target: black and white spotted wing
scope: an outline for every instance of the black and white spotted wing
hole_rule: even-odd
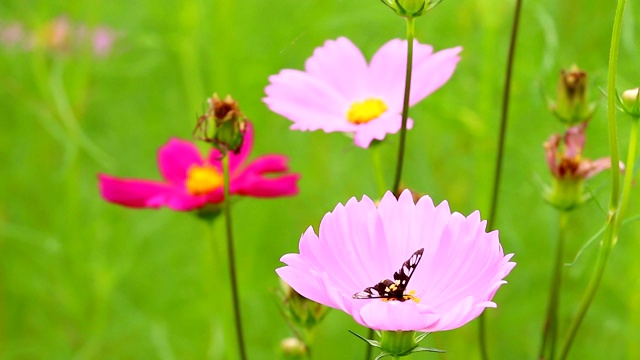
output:
[[[391,300],[405,301],[408,297],[404,293],[411,278],[415,270],[423,255],[424,247],[415,252],[408,260],[404,262],[402,266],[393,276],[394,280],[384,279],[377,284],[353,295],[353,299],[370,299],[379,298]]]

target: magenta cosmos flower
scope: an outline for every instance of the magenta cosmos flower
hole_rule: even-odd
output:
[[[487,307],[496,307],[491,299],[515,264],[509,261],[513,254],[504,256],[497,231],[486,233],[486,222],[481,220],[477,211],[466,217],[457,212],[452,214],[446,201],[436,207],[427,195],[414,204],[410,191],[404,191],[398,199],[388,191],[378,206],[365,195],[360,202],[353,198],[344,205],[340,204],[323,218],[317,236],[311,227],[302,235],[299,247],[301,253],[284,255],[281,261],[288,265],[276,270],[280,277],[303,296],[320,303],[347,312],[361,325],[377,330],[431,332],[457,328],[477,317]]]
[[[373,57],[369,65],[358,48],[347,38],[342,37],[335,40],[330,40],[315,50],[313,55],[305,63],[305,71],[286,69],[269,78],[270,83],[265,90],[267,97],[263,99],[271,110],[293,121],[291,129],[300,130],[353,133],[356,146],[367,148],[374,139],[381,140],[389,133],[400,131],[406,66],[406,41],[394,39],[382,46]],[[459,60],[460,47],[446,49],[434,54],[432,46],[420,44],[416,40],[414,47],[414,62],[410,100],[411,107],[446,83],[452,75]],[[410,119],[407,126],[413,126]]]
[[[185,211],[199,208],[207,204],[214,204],[223,202],[223,182],[222,167],[219,150],[211,149],[208,158],[203,158],[194,144],[177,139],[172,139],[159,150],[158,158],[159,168],[165,182],[133,179],[121,179],[102,174],[99,175],[99,184],[102,197],[107,201],[134,208],[155,208],[166,206],[174,210]],[[251,151],[253,140],[252,126],[247,122],[247,128],[243,144],[238,154],[229,153],[231,183],[230,188],[231,194],[259,197],[268,197],[291,196],[298,193],[297,182],[300,174],[288,174],[287,159],[281,155],[268,155],[260,157],[245,165],[246,159]],[[281,174],[275,178],[273,174]]]

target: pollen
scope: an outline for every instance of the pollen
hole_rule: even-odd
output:
[[[188,192],[193,195],[201,195],[209,193],[223,185],[223,177],[215,168],[209,165],[192,165],[188,171],[186,185]]]
[[[370,98],[360,102],[354,102],[351,107],[348,111],[346,116],[348,121],[355,124],[361,124],[366,123],[377,118],[385,112],[388,108],[385,102],[378,98]]]

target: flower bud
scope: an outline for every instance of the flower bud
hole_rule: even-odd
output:
[[[216,93],[212,97],[207,100],[209,106],[204,115],[200,116],[193,134],[195,138],[210,143],[224,155],[230,151],[238,152],[242,144],[246,127],[245,121],[247,120],[241,111],[236,101],[229,95],[222,101]]]
[[[633,88],[635,89],[630,89],[623,92],[621,97],[619,97],[619,104],[622,111],[636,119],[640,118],[640,88]]]
[[[298,293],[285,282],[281,280],[281,285],[283,293],[283,305],[287,312],[292,322],[303,329],[310,330],[322,320],[327,313],[328,309],[327,307],[304,297]]]
[[[595,109],[595,105],[588,102],[587,79],[587,73],[574,65],[569,71],[562,70],[558,83],[556,103],[551,106],[551,111],[562,121],[570,125],[586,121],[591,117]]]
[[[285,359],[304,359],[307,354],[307,348],[305,344],[297,338],[293,337],[289,337],[282,340],[280,344],[280,348],[283,354]]]
[[[382,2],[393,10],[399,15],[403,17],[417,17],[422,15],[440,3],[443,0],[382,0]]]

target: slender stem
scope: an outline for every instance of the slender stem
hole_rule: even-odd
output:
[[[402,123],[400,131],[400,140],[398,154],[396,171],[394,180],[393,191],[399,197],[401,176],[403,164],[406,138],[408,116],[411,84],[413,56],[413,47],[415,28],[415,18],[411,17],[406,17],[407,39],[407,56],[405,80],[405,84],[403,104],[402,115]]]
[[[365,360],[369,360],[371,357],[372,349],[373,347],[369,344],[367,342],[366,346],[365,355]],[[373,329],[369,328],[368,332],[367,339],[373,339],[375,332]]]
[[[229,158],[227,154],[223,158],[223,163],[224,199],[225,203],[224,207],[227,241],[227,251],[229,266],[234,314],[238,345],[239,349],[240,357],[242,360],[246,360],[246,355],[243,335],[239,301],[237,279],[236,280],[235,259],[233,241],[231,214],[231,203],[229,187],[230,183],[229,168]]]
[[[588,284],[575,316],[570,325],[560,356],[560,360],[566,359],[581,323],[597,291],[609,258],[610,253],[617,236],[618,227],[621,223],[618,219],[619,213],[619,190],[620,186],[619,179],[620,175],[616,115],[616,80],[619,46],[621,35],[622,22],[626,0],[618,0],[614,21],[609,58],[607,96],[608,127],[611,165],[611,192],[605,233],[591,278]]]
[[[503,163],[506,134],[510,101],[510,92],[513,68],[522,4],[522,0],[516,0],[513,17],[513,21],[509,46],[502,102],[498,144],[498,149],[496,155],[493,183],[489,214],[487,220],[487,226],[488,230],[492,230],[495,223]],[[478,323],[479,327],[478,339],[482,360],[489,360],[486,331],[486,323],[485,312],[480,315]]]
[[[629,146],[627,156],[625,174],[621,197],[621,202],[618,213],[616,228],[616,231],[620,229],[621,222],[626,211],[628,204],[630,193],[633,183],[633,179],[635,171],[635,166],[638,135],[638,124],[639,120],[633,117],[630,131]]]
[[[552,272],[552,277],[550,286],[548,304],[546,317],[543,328],[542,337],[542,342],[539,354],[538,359],[546,359],[553,360],[555,356],[555,352],[558,326],[558,313],[560,294],[560,289],[562,281],[563,257],[563,250],[566,236],[566,232],[568,220],[568,212],[561,210],[559,214],[559,230],[558,241],[556,245],[556,254]]]
[[[386,188],[385,184],[384,173],[380,156],[379,145],[371,146],[370,150],[372,158],[374,174],[376,182],[378,193],[379,191],[379,196],[383,196],[387,188]]]

